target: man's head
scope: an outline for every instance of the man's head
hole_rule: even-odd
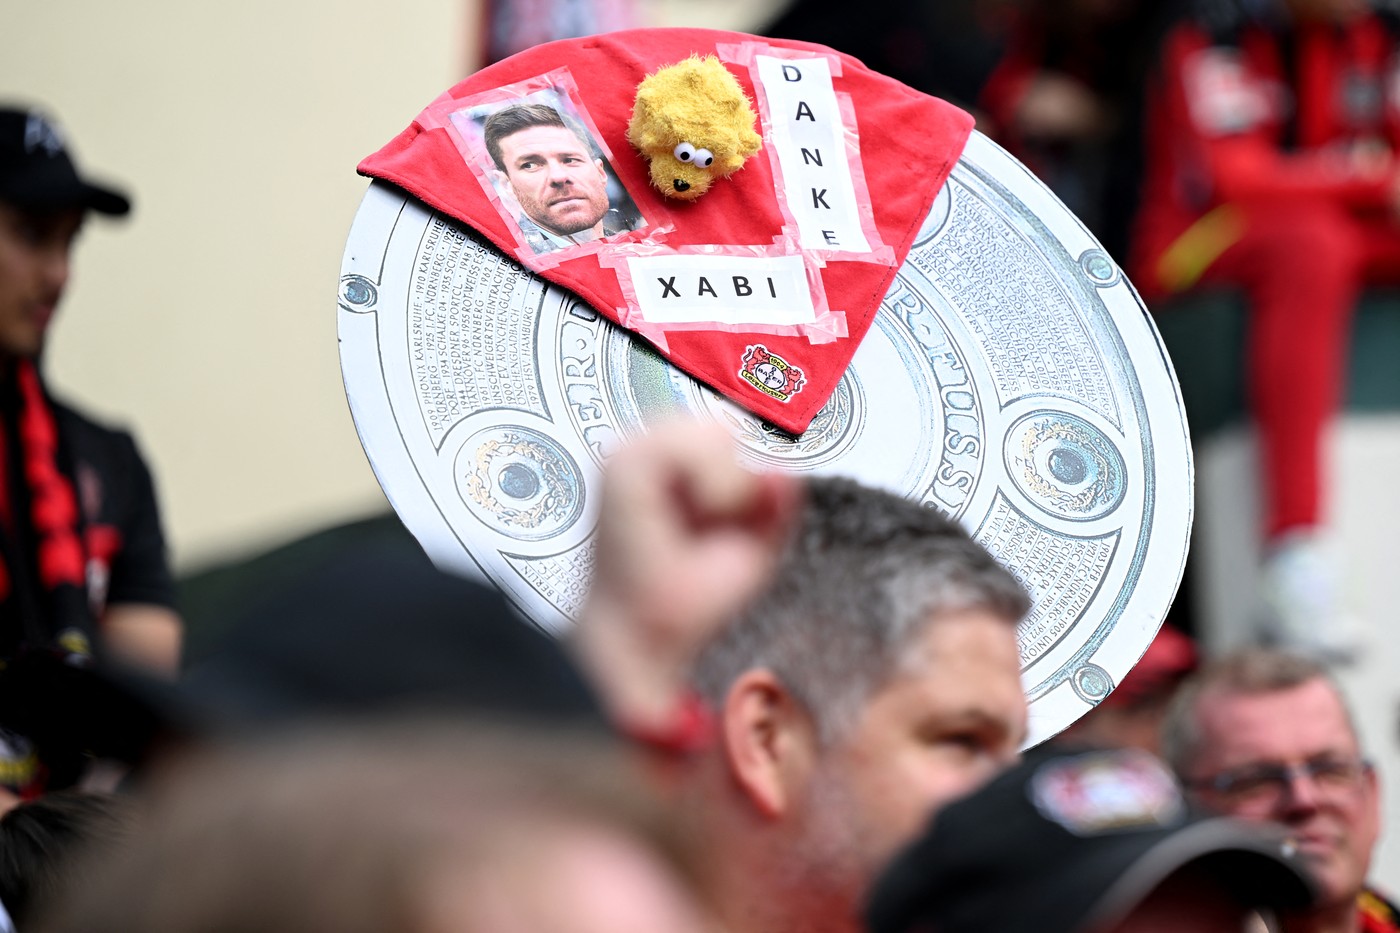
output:
[[[35,357],[43,347],[44,335],[70,275],[69,253],[87,210],[123,216],[130,208],[128,199],[115,191],[81,179],[60,133],[42,114],[32,110],[0,107],[0,357],[8,359]]]
[[[600,224],[608,209],[607,178],[602,162],[582,134],[565,122],[559,112],[545,104],[510,106],[491,115],[484,123],[485,144],[499,173],[508,182],[524,213],[539,226],[558,235],[568,236],[590,230]]]
[[[1319,909],[1349,909],[1365,881],[1379,828],[1379,795],[1375,772],[1361,756],[1358,737],[1338,688],[1324,668],[1312,661],[1274,651],[1252,648],[1209,665],[1188,682],[1175,700],[1164,727],[1163,754],[1202,805],[1246,819],[1279,822],[1288,828],[1320,885]]]
[[[956,524],[932,509],[842,479],[811,480],[802,517],[771,586],[701,656],[696,669],[697,688],[719,715],[722,804],[707,799],[705,821],[714,816],[734,849],[757,853],[762,877],[733,859],[729,899],[736,884],[804,916],[773,918],[766,926],[814,930],[855,928],[857,904],[878,868],[917,831],[933,808],[984,781],[1013,759],[1024,736],[1026,712],[1013,627],[1029,606],[1018,582]]]

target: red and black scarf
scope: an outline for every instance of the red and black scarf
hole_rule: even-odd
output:
[[[83,514],[53,408],[32,360],[17,361],[0,388],[0,462],[4,475],[0,487],[0,659],[8,660],[28,650],[90,655],[95,618],[87,597]]]
[[[46,392],[33,361],[23,360],[0,372],[0,784],[28,799],[49,787],[69,786],[84,768],[84,754],[63,739],[72,721],[60,671],[91,663],[96,617],[87,597],[84,517],[55,409]]]

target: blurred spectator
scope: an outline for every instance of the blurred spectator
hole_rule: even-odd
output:
[[[151,477],[130,435],[100,426],[50,396],[38,369],[48,329],[70,277],[72,245],[89,212],[124,216],[131,206],[124,194],[80,178],[59,128],[37,110],[0,106],[0,426],[0,663],[0,790],[31,797],[43,789],[73,785],[82,774],[83,758],[38,743],[31,730],[37,717],[53,720],[63,700],[33,668],[51,670],[50,658],[82,666],[98,651],[172,675],[177,668],[182,625],[173,608],[173,590]],[[26,690],[17,692],[15,679],[25,678]]]
[[[1319,884],[1319,898],[1312,909],[1282,916],[1286,933],[1331,933],[1335,931],[1392,931],[1400,929],[1400,912],[1366,884],[1380,819],[1380,791],[1376,771],[1362,755],[1351,716],[1337,686],[1323,666],[1308,659],[1263,649],[1249,649],[1208,664],[1181,689],[1165,725],[1163,744],[1165,756],[1195,799],[1206,807],[1252,821],[1283,824]]]
[[[1055,741],[1106,748],[1137,748],[1155,755],[1160,753],[1161,727],[1169,705],[1177,689],[1197,665],[1197,654],[1193,641],[1169,623],[1163,625],[1143,656],[1108,697],[1058,736]]]
[[[1028,754],[1022,763],[975,793],[946,807],[935,817],[928,831],[896,859],[880,880],[868,910],[870,933],[1138,933],[1170,930],[1197,933],[1241,933],[1252,908],[1295,909],[1310,902],[1311,892],[1304,868],[1280,832],[1229,819],[1204,817],[1189,811],[1172,776],[1158,760],[1137,750],[1072,751],[1047,747]]]
[[[305,732],[214,750],[166,774],[148,797],[141,834],[119,851],[94,851],[79,883],[50,901],[34,930],[130,933],[286,933],[323,930],[338,933],[702,933],[706,918],[688,886],[687,846],[627,763],[585,735],[516,726],[505,732],[396,717],[375,728]]]
[[[134,825],[127,802],[106,794],[60,791],[16,805],[0,818],[0,903],[17,930],[28,930],[35,916],[35,905],[57,896],[78,880],[75,870],[75,860],[89,845],[117,846],[127,839]]]
[[[1337,569],[1324,542],[1324,432],[1340,401],[1353,304],[1364,284],[1400,281],[1400,178],[1394,152],[1400,140],[1400,84],[1395,81],[1394,62],[1400,43],[1393,14],[1373,10],[1362,0],[1216,0],[1169,32],[1148,98],[1145,178],[1130,273],[1150,305],[1201,286],[1240,287],[1249,303],[1247,359],[1249,398],[1258,427],[1266,548],[1260,599],[1269,637],[1286,646],[1336,660],[1354,655],[1360,643],[1338,595]]]
[[[975,100],[988,119],[979,127],[1029,166],[1099,238],[1113,256],[1124,263],[1128,250],[1128,232],[1137,201],[1142,169],[1141,106],[1147,72],[1162,34],[1180,0],[1024,0],[1012,14],[1004,53]]]

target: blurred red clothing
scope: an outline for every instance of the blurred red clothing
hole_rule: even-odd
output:
[[[1400,77],[1391,60],[1398,46],[1392,30],[1377,16],[1362,16],[1344,25],[1305,22],[1272,29],[1257,21],[1244,21],[1224,43],[1194,21],[1178,26],[1166,39],[1157,83],[1149,91],[1147,133],[1148,151],[1142,203],[1135,232],[1139,284],[1171,291],[1191,283],[1174,274],[1164,277],[1155,264],[1200,217],[1221,204],[1304,199],[1331,203],[1361,217],[1392,221],[1392,171],[1386,163],[1400,142]]]
[[[1400,137],[1400,74],[1395,65],[1397,38],[1393,26],[1376,14],[1361,14],[1344,23],[1288,21],[1280,9],[1269,19],[1241,17],[1212,29],[1190,20],[1169,33],[1147,104],[1146,168],[1129,272],[1149,303],[1202,284],[1240,286],[1249,300],[1248,387],[1259,434],[1265,485],[1266,532],[1271,536],[1321,523],[1322,432],[1340,401],[1353,305],[1363,284],[1400,280],[1400,237],[1395,156]]]

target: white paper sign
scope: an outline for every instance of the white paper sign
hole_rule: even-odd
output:
[[[778,156],[788,211],[798,225],[802,249],[869,253],[846,150],[846,133],[827,58],[791,59],[757,56],[758,72],[763,85],[772,124],[770,142]]]
[[[772,257],[673,254],[660,256],[631,257],[626,261],[640,312],[648,322],[661,325],[712,322],[733,326],[772,325],[790,326],[813,323],[816,317],[804,260],[800,255]]]

